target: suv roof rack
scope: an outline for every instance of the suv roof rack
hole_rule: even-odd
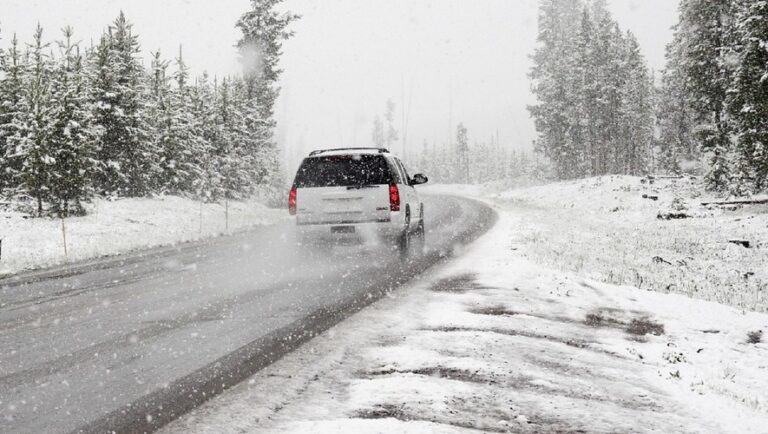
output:
[[[329,149],[315,150],[310,152],[309,156],[314,156],[326,152],[338,151],[359,150],[378,151],[378,153],[389,153],[389,150],[385,148],[371,147],[351,147],[347,148],[337,148]]]

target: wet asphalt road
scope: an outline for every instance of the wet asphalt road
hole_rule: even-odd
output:
[[[450,255],[455,246],[472,241],[493,225],[496,213],[478,202],[448,196],[425,196],[427,251],[405,263],[386,247],[358,246],[325,246],[309,252],[297,248],[289,222],[249,232],[173,248],[156,249],[126,257],[95,262],[0,281],[0,432],[16,433],[67,432],[133,432],[152,431],[258,371],[318,333],[335,324]]]

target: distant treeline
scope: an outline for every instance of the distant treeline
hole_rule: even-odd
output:
[[[537,180],[544,180],[550,177],[550,168],[536,156],[523,151],[512,150],[501,144],[497,138],[492,138],[488,141],[476,142],[471,145],[468,130],[463,124],[458,124],[455,141],[451,145],[429,146],[425,143],[417,156],[410,155],[408,160],[415,170],[421,171],[430,178],[430,182],[443,183],[481,184],[495,182],[511,185]]]
[[[275,12],[276,0],[253,0],[253,10],[244,14],[237,24],[244,34],[238,44],[246,64],[257,65],[245,70],[243,76],[214,78],[204,75],[192,79],[180,51],[173,61],[165,60],[159,52],[152,53],[148,70],[141,63],[138,37],[122,12],[94,46],[82,47],[76,42],[73,30],[67,26],[59,40],[52,44],[44,38],[43,29],[38,26],[30,43],[22,46],[14,34],[7,49],[0,51],[0,195],[31,202],[39,215],[49,212],[64,215],[82,213],[82,203],[94,195],[135,197],[161,193],[185,195],[208,201],[249,196],[259,187],[280,182],[278,154],[273,136],[273,106],[279,91],[275,84],[280,72],[276,66],[282,42],[292,34],[285,28],[297,16]]]

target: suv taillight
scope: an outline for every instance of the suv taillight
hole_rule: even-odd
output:
[[[399,192],[398,188],[396,184],[390,184],[389,188],[390,210],[393,211],[400,211],[400,199]]]
[[[297,188],[296,186],[292,186],[292,187],[289,194],[288,202],[288,206],[289,214],[292,215],[296,215],[297,207]]]

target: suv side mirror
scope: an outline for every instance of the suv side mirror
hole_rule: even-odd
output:
[[[424,175],[419,173],[420,174],[415,174],[411,180],[410,185],[417,185],[424,184],[428,182],[428,178]]]

